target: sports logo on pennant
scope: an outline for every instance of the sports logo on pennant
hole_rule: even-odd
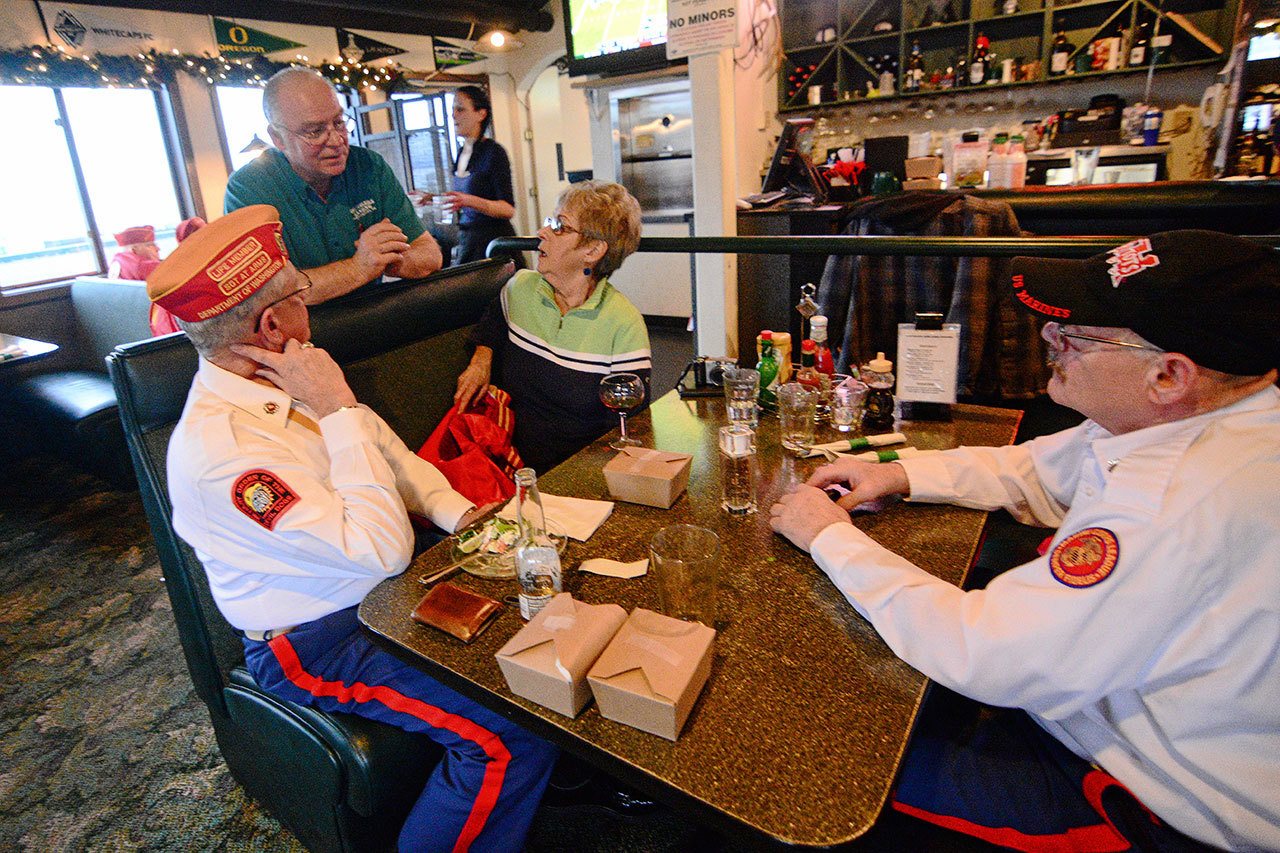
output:
[[[235,483],[232,490],[232,501],[235,507],[251,519],[268,530],[272,530],[281,516],[299,500],[298,496],[282,479],[270,472],[263,469],[256,469],[243,474]]]
[[[1053,550],[1049,559],[1049,565],[1053,575],[1058,581],[1070,587],[1081,588],[1094,585],[1106,579],[1112,572],[1118,560],[1118,540],[1113,532],[1104,528],[1096,527],[1082,530],[1065,537]]]
[[[1113,286],[1117,288],[1128,277],[1147,268],[1158,266],[1160,262],[1159,257],[1153,253],[1150,241],[1146,238],[1140,238],[1113,249],[1109,254],[1108,262],[1110,278]]]

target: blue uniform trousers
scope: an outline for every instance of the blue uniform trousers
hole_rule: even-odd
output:
[[[1184,836],[1155,817],[1113,776],[1075,755],[1022,710],[985,707],[935,686],[909,745],[891,805],[896,811],[993,844],[1020,851],[1124,851],[1128,850],[1195,851],[1212,849]]]
[[[359,629],[355,608],[348,608],[301,626],[268,642],[245,641],[247,666],[261,688],[299,704],[358,715],[427,735],[447,750],[410,813],[399,838],[401,851],[519,851],[549,778],[558,750],[510,721],[451,690],[419,670],[373,645]]]

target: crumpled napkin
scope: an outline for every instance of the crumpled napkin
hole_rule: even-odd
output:
[[[614,502],[585,499],[541,493],[541,498],[547,522],[559,526],[570,538],[580,541],[586,542],[609,516],[614,508]],[[516,519],[516,499],[512,498],[498,513],[501,518]]]
[[[648,558],[629,563],[624,563],[604,558],[593,558],[584,561],[579,565],[578,570],[612,577],[628,579],[639,577],[645,575],[648,569]]]

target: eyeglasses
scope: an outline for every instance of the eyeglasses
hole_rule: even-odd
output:
[[[545,218],[543,222],[543,227],[547,228],[555,235],[560,236],[566,233],[575,233],[582,234],[583,232],[564,223],[557,214]]]
[[[297,137],[310,145],[317,146],[327,141],[331,133],[336,133],[345,139],[355,130],[355,121],[349,116],[343,115],[326,124],[308,126],[300,131],[295,131],[282,125],[273,125]]]
[[[264,306],[257,316],[254,326],[256,328],[261,322],[262,317],[267,310],[288,300],[295,296],[303,296],[305,301],[305,294],[312,288],[313,284],[307,273],[298,269],[298,273],[306,280],[305,284],[281,297]]]
[[[1107,344],[1127,348],[1159,352],[1164,352],[1160,348],[1146,344],[1068,332],[1063,331],[1063,327],[1055,322],[1048,322],[1044,328],[1044,336],[1056,350],[1064,352],[1074,349],[1079,352],[1091,351],[1072,344],[1072,340],[1086,341]]]

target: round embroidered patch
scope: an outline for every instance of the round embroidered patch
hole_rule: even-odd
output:
[[[1055,578],[1064,585],[1081,588],[1094,585],[1109,577],[1118,560],[1118,540],[1113,532],[1104,528],[1096,527],[1082,530],[1065,537],[1052,551],[1049,561],[1050,568]]]
[[[271,531],[280,517],[298,501],[298,496],[284,481],[272,473],[262,469],[256,469],[243,474],[235,483],[232,490],[232,499],[234,506],[251,519]]]

